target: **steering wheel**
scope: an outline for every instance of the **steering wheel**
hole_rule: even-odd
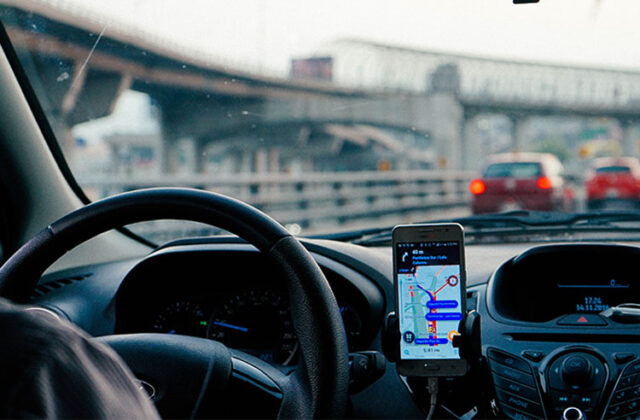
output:
[[[336,300],[324,275],[306,249],[277,222],[252,206],[226,196],[200,190],[176,188],[156,188],[123,193],[92,203],[65,216],[50,225],[21,247],[0,269],[0,296],[24,303],[46,269],[69,250],[101,233],[128,224],[159,219],[178,219],[200,222],[216,226],[238,235],[256,247],[279,266],[285,278],[290,300],[293,326],[299,340],[300,360],[294,374],[288,375],[269,365],[236,350],[231,351],[218,342],[203,338],[158,334],[134,334],[109,336],[100,338],[116,350],[136,376],[155,375],[161,394],[203,394],[194,401],[202,399],[207,387],[222,392],[230,382],[232,371],[248,365],[253,372],[252,381],[278,395],[281,401],[278,411],[278,418],[328,418],[345,417],[348,395],[348,356],[345,334]],[[170,414],[184,417],[190,414],[173,412]]]

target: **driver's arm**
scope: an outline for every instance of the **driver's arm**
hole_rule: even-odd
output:
[[[0,416],[12,418],[30,417],[47,418],[158,418],[157,412],[143,392],[137,387],[129,370],[111,349],[90,339],[81,331],[68,323],[60,321],[49,315],[38,315],[34,312],[27,312],[21,307],[0,300]]]

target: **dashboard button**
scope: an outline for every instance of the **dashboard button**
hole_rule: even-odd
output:
[[[608,408],[606,417],[609,418],[615,417],[621,414],[623,410],[623,404],[619,404],[617,405],[613,405]]]
[[[628,402],[624,408],[626,412],[631,412],[640,409],[640,400],[636,400]]]
[[[627,388],[631,386],[635,383],[637,376],[635,375],[628,375],[630,376],[625,376],[621,378],[618,384],[618,389],[622,389]]]
[[[632,374],[640,373],[640,361],[636,362],[626,367],[624,371],[623,376],[634,375]]]
[[[596,390],[600,391],[604,387],[607,380],[607,374],[606,367],[597,359],[592,357],[591,361],[593,364],[593,375],[591,385],[587,388],[590,390]]]
[[[516,395],[511,394],[504,391],[496,387],[496,393],[498,400],[521,411],[523,411],[540,417],[543,416],[541,405],[528,400]]]
[[[561,364],[557,361],[549,368],[548,378],[549,386],[554,389],[559,390],[563,390],[567,391],[571,389],[565,384],[563,380],[560,372]]]
[[[573,387],[577,387],[582,388],[590,383],[592,374],[593,368],[589,360],[581,355],[570,355],[563,360],[561,371],[562,377],[565,383]]]
[[[539,351],[523,351],[522,354],[524,357],[534,362],[538,362],[543,359],[545,355],[543,352]]]
[[[614,360],[618,363],[625,363],[630,361],[636,358],[636,355],[633,353],[619,352],[613,354]]]
[[[524,372],[530,373],[531,371],[527,362],[515,356],[492,349],[488,351],[488,356],[496,362],[509,367],[520,370]]]
[[[534,401],[539,401],[537,390],[535,388],[523,385],[519,383],[511,381],[497,375],[493,375],[494,383],[497,387],[504,389],[505,391],[513,393],[521,396],[524,398]]]
[[[528,350],[522,351],[522,355],[533,362],[538,362],[544,358],[544,353],[540,351]]]
[[[613,401],[615,403],[619,403],[624,401],[628,399],[630,394],[629,390],[619,390],[614,394]]]
[[[492,368],[493,372],[501,376],[506,378],[520,383],[532,387],[536,387],[532,376],[519,370],[513,369],[503,365],[496,363],[492,363]]]
[[[535,420],[540,418],[527,413],[524,413],[513,408],[503,403],[501,406],[502,411],[508,418],[516,420]]]
[[[563,409],[570,405],[572,400],[572,394],[564,392],[555,391],[551,391],[550,395],[551,397],[552,403],[554,407],[562,407]]]
[[[567,326],[606,326],[607,324],[603,318],[598,315],[594,314],[572,314],[562,317],[557,323],[558,325]]]
[[[640,412],[633,412],[635,413],[630,413],[620,417],[617,419],[624,420],[638,420],[640,417]]]
[[[582,409],[586,412],[591,412],[596,408],[599,397],[599,392],[592,393],[578,394],[573,396],[573,405],[574,405]]]
[[[582,352],[577,352],[573,353],[569,353],[558,358],[547,368],[548,381],[549,387],[557,390],[568,391],[600,391],[603,387],[607,379],[607,371],[605,365],[596,357],[590,353]]]

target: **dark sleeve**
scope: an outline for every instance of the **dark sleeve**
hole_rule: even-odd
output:
[[[0,304],[0,311],[0,364],[0,416],[12,418],[34,417],[41,418],[159,418],[156,410],[143,392],[138,388],[129,370],[112,350],[102,344],[90,339],[78,329],[68,323],[59,321],[47,315],[37,315],[12,305]]]

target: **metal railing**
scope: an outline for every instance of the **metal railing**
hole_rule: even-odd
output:
[[[209,174],[203,175],[107,176],[79,179],[81,184],[91,197],[98,198],[129,190],[159,186],[199,188],[228,195],[254,205],[284,224],[296,224],[306,231],[312,231],[321,226],[348,226],[374,219],[395,216],[399,220],[408,214],[418,215],[422,212],[469,206],[470,197],[467,186],[474,174],[470,172],[432,171],[417,171],[305,173],[296,175],[280,173],[221,175]]]

